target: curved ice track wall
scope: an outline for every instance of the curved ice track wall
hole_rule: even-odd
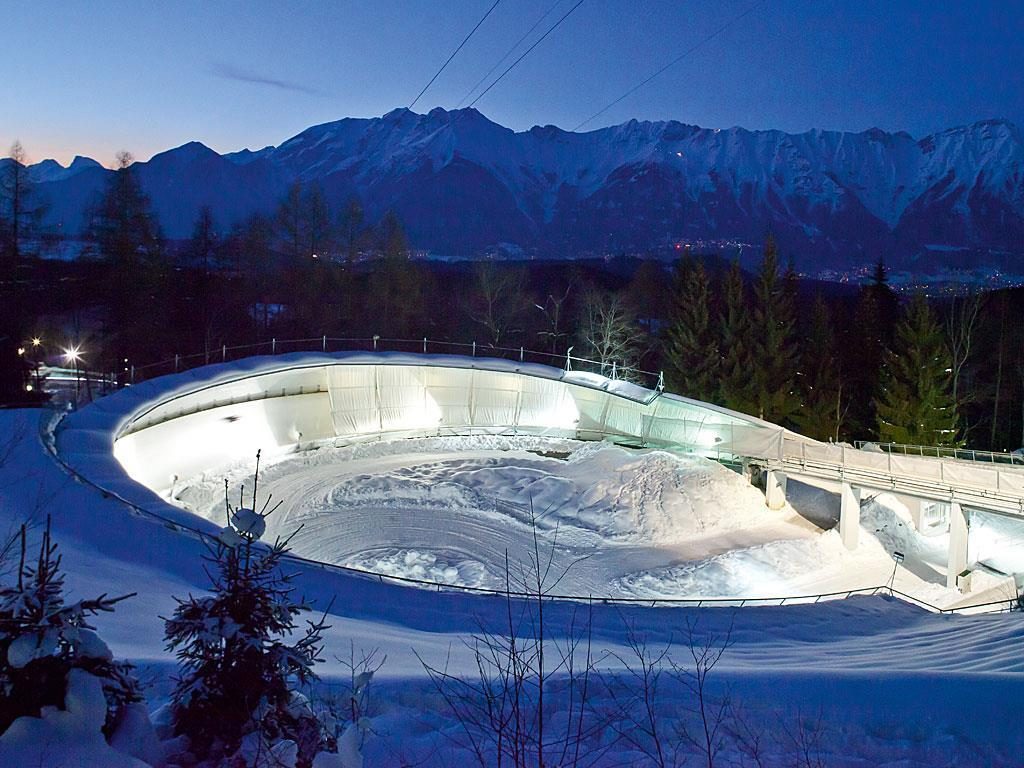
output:
[[[949,507],[950,548],[947,584],[953,587],[968,564],[969,508],[1024,518],[1024,473],[1017,468],[993,469],[966,462],[895,456],[818,443],[761,420],[701,402],[586,373],[497,359],[384,353],[307,354],[297,353],[212,365],[126,388],[66,417],[52,436],[58,458],[83,481],[169,523],[215,534],[218,527],[165,501],[175,483],[237,461],[251,461],[257,448],[269,454],[324,444],[340,445],[383,438],[469,434],[544,434],[667,448],[761,465],[765,471],[768,505],[783,503],[786,475],[834,484],[841,497],[839,530],[849,549],[857,546],[860,489],[893,491],[919,508],[914,521],[920,531],[921,500],[939,501]]]
[[[157,494],[165,494],[176,481],[230,462],[252,458],[257,448],[270,453],[321,443],[338,444],[389,437],[486,433],[547,434],[585,439],[603,439],[680,449],[716,456],[781,457],[784,436],[794,437],[777,426],[718,407],[591,374],[495,359],[421,355],[352,353],[331,355],[299,353],[219,364],[139,384],[112,395],[67,418],[58,435],[59,453],[72,465],[89,464],[89,477],[138,499],[141,489],[126,486],[124,474]]]

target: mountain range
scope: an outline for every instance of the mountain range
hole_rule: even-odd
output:
[[[272,212],[292,182],[319,183],[336,211],[355,194],[362,202],[369,222],[393,208],[403,222],[415,247],[442,256],[470,256],[496,251],[521,256],[568,257],[659,249],[692,242],[756,247],[771,230],[784,253],[804,268],[842,267],[884,259],[894,265],[1018,267],[1024,264],[1024,142],[1017,126],[994,119],[921,137],[873,129],[858,133],[816,130],[795,134],[774,130],[708,129],[673,121],[626,123],[579,134],[548,125],[514,133],[472,109],[449,111],[437,108],[424,115],[400,108],[376,119],[348,118],[312,127],[277,146],[222,155],[195,141],[134,165],[169,238],[188,238],[199,207],[209,204],[225,229],[253,212]],[[29,167],[39,192],[49,202],[48,223],[73,236],[80,230],[87,209],[111,172],[92,160],[79,157],[66,169],[50,159]]]

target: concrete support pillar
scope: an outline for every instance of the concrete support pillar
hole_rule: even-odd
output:
[[[918,533],[924,533],[922,519],[922,515],[928,503],[924,502],[918,497],[907,496],[899,494],[895,494],[897,499],[906,507],[915,527]]]
[[[839,524],[839,529],[842,542],[847,549],[852,551],[858,547],[860,526],[860,489],[846,482],[842,482],[840,490],[841,502]]]
[[[950,505],[950,532],[947,571],[947,587],[952,588],[957,587],[957,576],[967,568],[968,554],[968,539],[969,531],[967,514],[957,502],[953,501]]]
[[[768,469],[765,475],[765,491],[766,503],[769,508],[773,510],[781,509],[786,504],[786,493],[787,479],[785,474],[778,470],[774,470]]]

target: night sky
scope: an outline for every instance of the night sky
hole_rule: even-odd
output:
[[[7,76],[0,92],[0,148],[20,138],[33,162],[51,156],[65,163],[80,153],[110,164],[116,151],[126,148],[140,159],[195,138],[220,152],[277,144],[306,127],[348,116],[378,116],[398,106],[407,106],[494,0],[374,0],[370,2],[96,2],[0,2],[4,31],[0,65]],[[489,118],[519,131],[541,123],[573,128],[672,59],[754,5],[753,10],[642,89],[586,125],[586,130],[635,118],[674,119],[707,127],[867,129],[905,130],[916,135],[997,116],[1024,125],[1024,6],[1019,2],[941,2],[766,0],[709,0],[671,1],[585,0],[580,7],[476,106]],[[480,78],[541,15],[551,11],[520,51],[574,4],[574,0],[503,0],[415,107],[421,113],[435,106],[455,108]]]

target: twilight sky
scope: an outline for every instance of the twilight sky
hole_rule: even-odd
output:
[[[20,138],[32,162],[51,156],[66,164],[75,154],[90,155],[108,166],[119,149],[128,149],[139,159],[195,139],[220,152],[278,144],[308,126],[349,116],[377,116],[410,102],[494,0],[339,0],[308,2],[206,0],[0,1],[4,30],[0,67],[8,75],[0,92],[0,149]],[[570,129],[754,4],[753,10],[655,80],[590,123],[584,129],[638,119],[675,119],[707,127],[867,129],[907,130],[914,136],[982,119],[1002,116],[1024,127],[1024,11],[1019,0],[851,0],[585,0],[577,10],[475,106],[489,118],[517,130],[548,123]],[[576,0],[503,0],[419,102],[415,111],[456,107],[471,88],[546,11],[549,15],[495,76]]]

